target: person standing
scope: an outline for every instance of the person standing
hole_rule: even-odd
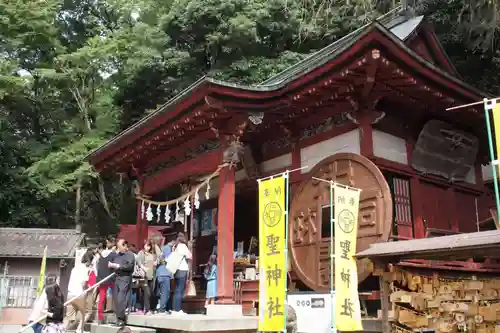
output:
[[[42,293],[38,296],[33,304],[33,308],[31,313],[28,319],[28,323],[30,324],[36,321],[43,315],[47,315],[47,306],[48,308],[47,300],[46,287],[50,285],[57,284],[57,277],[53,275],[48,275],[44,282],[44,287]],[[40,322],[38,322],[32,326],[34,333],[41,333],[45,325]]]
[[[186,313],[182,311],[182,300],[184,296],[186,285],[188,280],[189,268],[188,260],[192,260],[192,256],[191,252],[187,246],[187,241],[184,233],[179,233],[176,240],[175,244],[172,248],[172,252],[171,257],[174,253],[180,262],[176,271],[175,270],[174,278],[175,284],[174,288],[173,309],[173,314],[183,315]],[[167,261],[169,260],[167,257]]]
[[[167,270],[166,265],[166,261],[172,251],[172,247],[175,242],[176,241],[172,241],[167,244],[163,246],[161,256],[159,260],[159,263],[156,269],[156,281],[158,285],[157,287],[159,291],[160,296],[159,309],[159,313],[165,313],[170,314],[170,310],[168,308],[168,303],[170,298],[170,294],[171,280],[173,276],[171,272]]]
[[[33,312],[32,314],[33,320],[37,320],[42,315],[46,313],[47,317],[45,320],[46,325],[41,330],[42,333],[62,333],[66,332],[63,322],[64,318],[64,297],[58,284],[54,282],[46,285],[41,295],[36,300],[33,307]]]
[[[132,283],[132,276],[134,271],[135,259],[134,254],[128,251],[128,242],[124,239],[119,239],[116,244],[118,252],[116,254],[108,265],[116,274],[113,292],[113,297],[116,319],[116,325],[120,327],[124,327],[126,320],[126,311],[130,290]]]
[[[113,251],[117,250],[116,249],[116,240],[113,236],[110,236],[106,237],[106,249]]]
[[[215,299],[217,295],[217,258],[215,254],[212,254],[209,259],[208,263],[206,265],[204,272],[204,276],[207,281],[206,293],[206,297],[205,308],[210,304],[215,304]]]
[[[113,259],[116,253],[109,249],[102,243],[98,249],[96,265],[97,269],[96,279],[97,283],[98,283],[113,273],[112,269],[109,266],[109,264]],[[106,301],[107,292],[109,288],[112,288],[114,280],[114,278],[110,278],[98,286],[98,304],[97,308],[98,318],[98,324],[104,324],[104,308]]]
[[[158,262],[157,259],[158,259],[154,250],[151,240],[145,241],[143,249],[139,253],[137,257],[137,263],[144,273],[144,278],[139,282],[139,286],[142,291],[143,299],[143,310],[145,314],[149,314],[150,311],[156,307],[156,302],[153,302],[154,288],[155,269]]]
[[[91,263],[93,259],[93,251],[88,250],[83,256],[80,264],[75,264],[70,274],[70,277],[68,285],[68,298],[71,299],[78,297],[70,303],[71,307],[70,311],[68,311],[67,316],[69,320],[66,329],[69,330],[74,316],[78,319],[79,316],[79,323],[76,331],[83,333],[84,324],[89,319],[87,316],[87,293],[83,293],[88,283]]]
[[[135,243],[128,246],[128,251],[134,254],[135,263],[134,267],[134,271],[132,275],[132,284],[129,297],[128,295],[127,308],[127,313],[136,312],[136,306],[139,299],[139,286],[140,282],[144,279],[144,272],[138,264],[138,259],[137,261],[138,256],[136,250]]]

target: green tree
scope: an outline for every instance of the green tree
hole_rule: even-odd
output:
[[[4,0],[0,5],[0,176],[3,186],[0,190],[0,225],[66,227],[80,225],[91,234],[105,234],[113,230],[117,223],[135,222],[134,205],[130,181],[122,175],[99,175],[83,160],[87,154],[204,75],[237,83],[255,84],[284,69],[394,7],[398,2],[383,0],[320,1],[316,2],[288,0],[208,0],[204,1],[186,0],[157,1],[153,0]],[[496,17],[487,10],[498,6],[494,3],[480,2],[422,0],[411,2],[412,10],[427,15],[435,25],[440,39],[460,73],[470,83],[491,92],[497,92],[499,84],[496,72],[499,67],[497,50]],[[483,17],[489,32],[479,33],[478,17]]]

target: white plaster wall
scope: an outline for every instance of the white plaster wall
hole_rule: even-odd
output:
[[[292,156],[291,152],[286,154],[282,155],[269,160],[263,162],[259,165],[260,171],[264,173],[279,169],[284,168],[291,165],[292,163]]]
[[[374,155],[385,159],[391,161],[406,165],[408,164],[406,145],[405,140],[401,138],[395,136],[378,130],[373,130],[373,147]]]
[[[492,168],[490,164],[486,165],[482,165],[482,175],[483,181],[485,181],[492,180],[493,178]]]
[[[360,143],[359,130],[355,128],[355,130],[345,133],[301,149],[300,153],[301,157],[301,167],[307,166],[307,168],[301,170],[302,173],[306,173],[312,169],[317,164],[324,159],[335,154],[348,152],[353,153],[360,154]]]

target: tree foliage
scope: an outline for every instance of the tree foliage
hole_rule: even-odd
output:
[[[0,181],[0,225],[70,227],[80,223],[88,233],[107,233],[119,223],[135,223],[130,181],[119,175],[105,177],[95,173],[84,159],[87,154],[173,96],[203,75],[239,83],[254,84],[268,78],[373,19],[396,4],[392,1],[372,1],[360,0],[316,2],[289,0],[172,0],[168,1],[140,0],[5,0],[0,3]],[[465,0],[423,0],[415,2],[415,10],[429,16],[436,26],[440,39],[460,72],[470,83],[492,92],[497,92],[499,83],[495,73],[499,66],[497,50],[493,46],[498,37],[495,32],[480,34],[481,42],[470,43],[477,21],[464,11]],[[491,13],[482,11],[482,15],[492,22]]]

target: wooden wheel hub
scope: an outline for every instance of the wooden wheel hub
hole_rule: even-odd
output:
[[[329,236],[330,224],[330,187],[328,183],[316,181],[312,177],[330,180],[361,189],[360,204],[358,223],[357,252],[368,248],[370,244],[388,241],[391,229],[393,214],[393,209],[391,193],[388,185],[383,175],[376,165],[366,158],[360,155],[349,153],[340,153],[327,158],[314,167],[307,175],[305,179],[293,194],[290,211],[289,242],[292,254],[292,262],[294,270],[301,280],[310,288],[314,290],[324,290],[329,288],[330,278],[330,261],[329,256],[330,240]],[[370,275],[369,263],[367,259],[358,261],[358,278],[360,283]]]

